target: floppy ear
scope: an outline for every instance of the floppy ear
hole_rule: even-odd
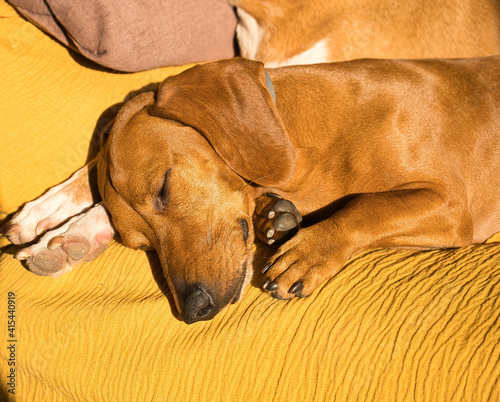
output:
[[[196,66],[176,76],[167,78],[162,84],[159,90],[157,100],[149,109],[150,114],[172,120],[192,127],[202,134],[231,169],[244,178],[260,185],[271,187],[286,183],[293,175],[295,164],[295,155],[291,142],[269,91],[266,86],[263,63],[242,59],[232,59]]]

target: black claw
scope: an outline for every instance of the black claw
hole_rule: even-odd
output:
[[[279,195],[275,193],[269,192],[265,194],[267,195],[266,196],[277,198],[283,198]]]
[[[269,263],[265,265],[261,272],[263,273],[261,274],[265,274],[270,268],[272,264],[273,263]]]
[[[292,285],[293,286],[289,289],[288,293],[292,294],[296,294],[297,292],[301,292],[303,288],[303,282],[301,281],[297,281],[296,283]]]
[[[266,286],[266,290],[269,291],[273,292],[274,291],[278,289],[278,285],[274,282],[272,282]]]
[[[273,224],[274,229],[277,231],[282,231],[280,232],[288,231],[296,227],[297,226],[297,222],[293,215],[289,213],[283,213],[283,214],[276,218],[276,219]]]

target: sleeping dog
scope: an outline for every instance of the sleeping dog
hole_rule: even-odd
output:
[[[233,59],[197,66],[164,81],[157,94],[150,92],[134,97],[120,110],[109,137],[96,161],[40,198],[26,205],[3,230],[13,243],[24,243],[44,234],[37,243],[17,253],[36,274],[56,276],[70,269],[77,262],[92,259],[104,250],[114,234],[108,214],[126,246],[156,249],[179,312],[187,323],[211,319],[228,304],[237,301],[252,275],[254,232],[266,242],[276,241],[304,217],[302,226],[292,238],[279,246],[264,268],[263,288],[277,299],[309,296],[321,283],[333,277],[354,254],[374,248],[385,247],[429,249],[455,247],[483,241],[500,229],[500,174],[500,56],[458,60],[371,60],[265,69],[262,63],[243,59]],[[93,205],[89,179],[96,170],[103,204]]]
[[[238,16],[237,33],[241,56],[261,61],[268,67],[341,61],[363,58],[391,58],[395,59],[476,57],[500,54],[500,3],[496,0],[443,0],[437,1],[415,0],[396,1],[390,0],[358,0],[354,1],[336,0],[229,0],[237,9]]]

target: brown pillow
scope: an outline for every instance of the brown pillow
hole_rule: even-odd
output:
[[[234,31],[236,19],[233,11],[227,0],[82,0],[75,1],[60,0],[8,0],[25,17],[63,43],[103,66],[122,71],[132,72],[160,67],[234,57]]]

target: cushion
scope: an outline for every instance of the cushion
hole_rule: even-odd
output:
[[[104,66],[121,71],[140,71],[158,67],[184,64],[232,57],[234,53],[235,14],[226,0],[169,0],[165,1],[145,0],[86,0],[76,1],[54,0],[8,0],[23,15],[46,32],[91,60]]]
[[[381,249],[363,253],[350,260],[340,273],[308,298],[284,302],[270,298],[259,289],[260,276],[244,292],[242,300],[218,314],[213,320],[187,325],[180,321],[155,254],[131,250],[115,242],[95,261],[86,263],[59,279],[35,276],[12,258],[17,249],[1,237],[0,248],[0,400],[26,401],[308,401],[399,400],[428,401],[500,400],[500,306],[500,235],[486,243],[463,248],[425,252]],[[153,82],[157,82],[187,67],[171,67],[131,74],[121,74],[95,69],[95,65],[76,53],[69,52],[22,18],[6,2],[0,2],[0,81],[0,219],[70,175],[86,161],[92,136],[107,110]]]

